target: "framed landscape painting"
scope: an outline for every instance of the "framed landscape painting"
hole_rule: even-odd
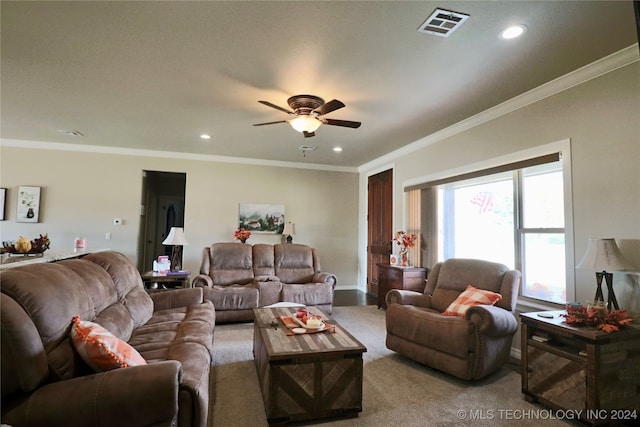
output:
[[[35,223],[39,222],[40,194],[41,187],[24,186],[20,186],[18,190],[17,208],[16,217],[16,222],[26,222]]]
[[[284,227],[284,205],[274,204],[259,204],[241,203],[239,206],[239,227],[247,229],[254,233],[258,233],[281,234]]]

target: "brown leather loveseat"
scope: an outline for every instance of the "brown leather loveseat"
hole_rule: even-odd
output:
[[[87,255],[80,259],[28,265],[4,270],[0,275],[1,293],[1,340],[2,422],[15,427],[36,426],[186,426],[203,427],[207,425],[209,398],[209,383],[215,312],[213,304],[203,300],[202,289],[184,289],[148,294],[144,289],[140,275],[134,265],[123,255],[116,252],[107,251]],[[101,326],[136,349],[145,360],[146,364],[113,369],[97,373],[80,357],[70,338],[73,316]]]
[[[338,280],[334,274],[321,272],[320,261],[315,249],[303,244],[252,244],[228,242],[226,243],[215,243],[203,249],[200,273],[193,281],[193,286],[204,288],[204,298],[214,302],[217,322],[244,321],[253,320],[253,308],[261,307],[281,302],[287,302],[319,307],[328,314],[332,313],[333,293]]]

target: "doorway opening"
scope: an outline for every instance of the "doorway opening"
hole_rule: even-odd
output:
[[[144,170],[142,183],[141,216],[138,249],[138,268],[140,272],[148,271],[152,268],[153,262],[160,255],[171,255],[171,246],[161,245],[172,227],[184,227],[185,205],[186,173],[179,173]]]

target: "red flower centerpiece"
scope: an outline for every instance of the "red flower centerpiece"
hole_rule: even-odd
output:
[[[565,322],[570,325],[581,326],[593,326],[607,333],[617,331],[621,328],[632,323],[633,319],[629,316],[625,310],[614,310],[607,312],[606,309],[596,308],[589,308],[582,306],[578,307],[567,307],[567,314],[560,315],[565,318]]]
[[[408,249],[412,248],[416,245],[417,237],[415,233],[410,235],[401,230],[395,233],[393,241],[395,241],[397,245],[403,247],[400,249],[401,261],[401,266],[408,266]]]
[[[243,243],[245,243],[247,239],[251,236],[251,232],[245,228],[239,227],[238,228],[234,233],[234,238],[235,240],[239,240]]]

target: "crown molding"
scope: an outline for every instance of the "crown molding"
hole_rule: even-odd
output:
[[[146,157],[147,158],[167,158],[175,160],[186,160],[223,163],[228,163],[275,167],[329,171],[337,172],[358,173],[357,167],[347,167],[318,164],[278,161],[259,159],[209,155],[189,153],[125,148],[63,143],[10,139],[0,139],[0,147],[8,147],[45,150],[66,151]]]
[[[621,68],[640,60],[640,52],[638,43],[630,46],[573,71],[493,107],[407,145],[364,164],[358,167],[358,171],[362,173],[386,163],[390,163],[399,158],[485,123],[564,91],[593,79]]]

